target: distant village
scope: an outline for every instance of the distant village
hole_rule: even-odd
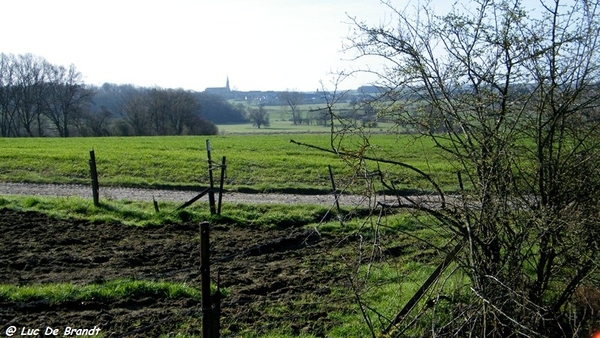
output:
[[[221,96],[227,100],[244,101],[250,104],[279,105],[281,105],[281,94],[288,91],[245,91],[231,90],[229,79],[227,76],[225,87],[210,87],[205,89],[203,93]],[[384,93],[383,89],[375,86],[362,86],[354,90],[345,91],[343,101],[348,102],[359,101],[367,97],[371,97]],[[299,92],[302,97],[300,101],[304,104],[326,104],[332,97],[333,93],[318,90],[313,92]]]

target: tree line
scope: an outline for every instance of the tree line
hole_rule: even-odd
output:
[[[43,58],[31,54],[17,55],[1,53],[0,58],[0,137],[85,136],[133,136],[156,135],[200,135],[215,134],[219,131],[214,123],[245,123],[244,110],[229,103],[219,96],[178,89],[146,88],[127,85],[105,84],[99,87],[85,84],[82,75],[73,64],[67,67],[52,64]]]

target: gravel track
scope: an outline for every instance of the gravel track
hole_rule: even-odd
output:
[[[148,189],[113,187],[100,187],[100,199],[117,200],[148,201],[152,201],[153,197],[157,201],[179,202],[183,203],[198,195],[198,191]],[[73,196],[92,199],[91,187],[84,185],[52,184],[12,183],[0,182],[0,195],[17,195],[62,197]],[[334,199],[333,194],[319,195],[275,194],[266,193],[254,194],[227,192],[223,195],[223,203],[241,203],[250,204],[254,203],[277,204],[308,204],[333,205]],[[368,205],[368,201],[363,196],[343,195],[339,200],[341,205],[347,206]]]

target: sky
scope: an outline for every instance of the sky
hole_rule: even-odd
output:
[[[330,89],[336,72],[349,70],[357,66],[348,60],[354,55],[341,51],[352,27],[349,16],[374,24],[385,21],[388,9],[377,0],[119,0],[3,0],[0,21],[0,52],[14,54],[30,53],[44,58],[53,64],[67,66],[73,64],[82,75],[86,84],[99,85],[104,83],[129,84],[201,91],[208,87],[224,87],[228,76],[231,88],[244,91],[257,90],[289,90],[312,91],[323,88]],[[371,82],[372,78],[356,76],[345,80],[340,86],[350,90]]]

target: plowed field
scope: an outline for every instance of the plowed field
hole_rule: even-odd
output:
[[[41,214],[5,210],[0,210],[0,276],[2,284],[29,285],[50,283],[101,284],[107,281],[128,279],[181,282],[200,288],[200,252],[198,224],[176,224],[143,228],[118,224],[97,224],[84,221],[57,220]],[[222,304],[222,336],[235,336],[243,332],[264,332],[276,327],[285,327],[291,334],[310,333],[321,337],[334,322],[328,315],[327,309],[337,303],[330,289],[344,279],[337,269],[337,258],[332,252],[339,250],[340,240],[330,236],[320,236],[302,229],[268,230],[217,225],[211,227],[211,271],[216,282],[216,272],[219,272],[221,286],[229,292]],[[141,299],[60,303],[41,301],[22,303],[0,301],[0,330],[3,337],[8,326],[44,329],[48,327],[63,329],[67,326],[74,328],[88,328],[99,327],[104,337],[151,337],[176,333],[199,335],[201,331],[201,307],[199,301],[191,299],[169,299],[162,297],[145,297]]]

